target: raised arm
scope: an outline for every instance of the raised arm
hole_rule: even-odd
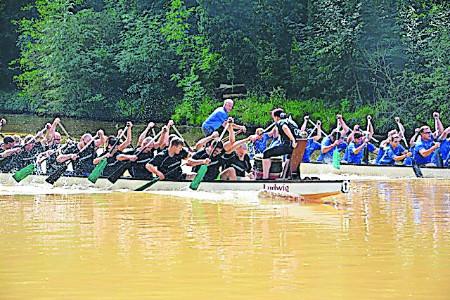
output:
[[[133,126],[132,122],[128,121],[127,124],[127,135],[126,139],[123,143],[118,146],[118,150],[121,151],[122,151],[128,147],[131,143],[132,135],[132,126]]]
[[[368,138],[369,142],[371,140],[374,133],[373,125],[372,124],[371,119],[372,121],[372,117],[373,116],[369,115],[367,117],[368,126],[368,130],[369,134]]]
[[[411,138],[409,144],[410,147],[414,147],[415,145],[415,143],[419,134],[420,130],[420,128],[416,128],[415,131],[414,135]]]
[[[438,112],[434,112],[433,115],[435,122],[435,127],[436,135],[435,133],[434,138],[436,138],[441,135],[444,131],[444,128],[442,123],[440,119],[440,116]]]
[[[450,127],[447,127],[439,137],[440,142],[441,141],[444,141],[447,137],[450,132]]]
[[[96,149],[100,147],[107,142],[107,138],[104,133],[103,130],[98,130],[97,132],[98,140],[97,138],[94,142],[94,145]]]
[[[155,124],[152,122],[150,122],[144,130],[139,137],[137,146],[141,146],[145,138],[147,137],[148,133],[149,130],[154,127]]]
[[[353,130],[349,135],[347,138],[347,142],[349,145],[352,140],[353,140],[355,132],[359,130],[359,126],[360,125],[356,124],[353,129]]]
[[[305,117],[304,115],[304,120],[302,125],[300,129],[301,132],[306,131],[307,126],[309,118],[309,117],[307,114]]]
[[[227,128],[229,129],[227,129],[229,133],[229,140],[223,145],[224,147],[225,152],[229,152],[233,151],[233,146],[236,140],[235,139],[234,124],[234,120],[231,118],[228,119],[229,126]]]
[[[317,130],[316,128],[317,133],[316,136],[313,137],[313,141],[317,142],[318,141],[321,139],[322,135],[322,131],[321,126],[322,124],[320,120],[317,120]]]
[[[346,135],[350,130],[350,129],[347,125],[343,119],[342,115],[338,114],[339,115],[336,115],[338,121],[339,121],[341,128],[341,136],[343,137],[347,136]]]
[[[206,137],[199,140],[195,145],[195,146],[194,150],[197,151],[201,149],[210,141],[215,139],[219,137],[219,133],[216,131],[215,130],[212,134]]]

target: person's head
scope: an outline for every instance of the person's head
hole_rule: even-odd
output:
[[[33,136],[29,135],[25,137],[24,142],[25,147],[24,147],[27,151],[31,151],[35,145],[35,139],[34,141]]]
[[[143,140],[142,145],[145,146],[144,152],[148,152],[147,151],[152,149],[154,147],[154,143],[153,138],[149,137],[147,137]]]
[[[3,140],[3,148],[6,149],[10,149],[15,145],[15,141],[14,140],[11,136],[7,135],[9,136],[5,136]]]
[[[179,154],[183,148],[184,140],[178,137],[175,137],[171,139],[169,148],[172,152],[173,150],[175,154]]]
[[[400,140],[401,140],[399,135],[398,134],[394,134],[391,138],[391,141],[390,142],[392,146],[394,149],[400,144]]]
[[[279,108],[272,110],[271,113],[272,118],[276,121],[286,118],[286,114],[284,110],[285,109]]]
[[[216,156],[220,154],[222,152],[223,148],[224,147],[222,142],[221,141],[217,141],[213,143],[208,147],[209,149],[209,151],[207,152],[211,153],[215,146],[215,149],[212,155],[212,156]]]
[[[334,129],[334,131],[333,129],[330,135],[330,139],[331,141],[340,140],[341,138],[341,133],[338,129]]]
[[[261,140],[263,138],[263,134],[262,134],[264,129],[262,128],[257,128],[255,132],[256,135],[258,140]]]
[[[14,139],[14,145],[16,146],[21,145],[21,141],[22,141],[20,136],[16,134],[11,137]]]
[[[61,142],[61,137],[60,133],[56,132],[55,131],[53,139],[54,143],[54,144],[59,145]]]
[[[395,130],[392,130],[388,132],[388,136],[390,137],[396,134],[398,134],[397,130],[393,129]]]
[[[107,146],[109,151],[113,150],[112,149],[117,147],[119,142],[118,143],[118,139],[114,136],[110,136],[108,137]]]
[[[248,153],[248,148],[247,143],[244,143],[242,144],[235,150],[238,155],[241,156],[242,156]]]
[[[356,132],[353,137],[354,141],[355,144],[359,144],[361,141],[363,137],[363,134],[360,132]]]
[[[88,143],[90,143],[92,139],[92,135],[89,133],[85,133],[80,139],[80,145],[81,147],[85,147]]]
[[[421,139],[424,141],[427,141],[431,139],[432,133],[432,132],[429,126],[421,126],[420,129],[419,134],[421,135]]]
[[[233,107],[234,103],[233,100],[229,99],[226,99],[224,102],[224,103],[223,107],[224,105],[225,110],[227,113],[231,111]]]

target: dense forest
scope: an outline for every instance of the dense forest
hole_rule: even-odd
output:
[[[233,113],[239,121],[248,124],[268,124],[270,109],[281,105],[298,120],[305,114],[322,119],[326,129],[333,123],[337,111],[353,122],[360,122],[367,113],[373,114],[378,131],[393,125],[393,116],[400,116],[409,129],[427,123],[432,124],[432,111],[440,111],[444,123],[449,124],[450,56],[449,46],[450,2],[425,0],[301,0],[293,1],[271,0],[248,1],[225,0],[2,0],[0,6],[0,89],[0,109],[101,119],[164,120],[172,118],[179,122],[197,125],[220,103],[213,93],[220,83],[243,84],[247,87],[246,97],[237,101]]]

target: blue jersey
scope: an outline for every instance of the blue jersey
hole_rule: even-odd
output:
[[[433,153],[432,153],[426,157],[424,157],[418,152],[423,149],[427,150],[431,148],[432,147],[434,143],[431,139],[425,142],[420,139],[419,140],[415,145],[414,150],[414,159],[417,164],[422,165],[427,164],[432,162]]]
[[[384,147],[380,145],[379,149],[378,147],[379,150],[377,154],[376,161],[375,159],[375,164],[379,164],[379,162],[383,156],[385,152],[385,147]],[[386,147],[390,144],[388,143]]]
[[[353,153],[355,152],[354,151],[363,144],[363,140],[357,145],[356,146],[353,140],[349,145],[347,149],[348,155],[347,161],[348,163],[357,164],[361,164],[363,156],[364,156],[364,146],[358,154]],[[369,152],[372,152],[376,150],[376,147],[372,144],[367,142],[366,146]]]
[[[318,159],[316,160],[320,162],[331,163],[332,161],[333,152],[336,147],[336,146],[335,146],[326,153],[325,154],[321,152]],[[330,140],[330,137],[328,136],[325,138],[324,138],[321,144],[321,149],[322,149],[333,144]],[[347,148],[347,143],[344,142],[339,145],[337,147],[339,151],[345,150],[346,146]]]
[[[213,131],[219,128],[228,118],[228,113],[226,112],[224,107],[219,107],[203,122],[202,127],[202,128],[207,129],[212,129],[212,131]]]
[[[380,159],[379,164],[386,165],[391,164],[389,165],[393,165],[396,163],[395,162],[394,158],[401,155],[401,153],[405,151],[405,149],[400,145],[398,145],[398,147],[394,149],[393,150],[392,145],[389,144],[386,149],[384,154],[382,158]]]
[[[448,166],[449,161],[448,160],[450,156],[450,141],[449,139],[445,139],[445,140],[441,142],[440,147],[440,151],[444,164],[445,167],[449,167]]]
[[[264,152],[264,151],[267,147],[267,143],[270,138],[268,134],[266,132],[264,135],[263,133],[261,140],[256,139],[253,145],[255,153],[255,154],[259,154]]]
[[[310,157],[313,152],[321,149],[321,144],[317,142],[315,142],[312,138],[308,138],[304,154],[302,161],[305,162],[310,162]]]

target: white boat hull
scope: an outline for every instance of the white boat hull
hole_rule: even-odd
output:
[[[334,168],[331,164],[315,163],[302,163],[300,167],[302,176],[315,176],[327,174],[342,175],[348,175],[371,176],[390,178],[416,178],[415,174],[411,166],[397,166],[375,165],[361,165],[341,164],[339,169]],[[450,179],[450,168],[424,167],[420,167],[424,178]]]
[[[292,180],[269,180],[265,181],[243,180],[238,181],[224,181],[202,182],[199,187],[199,191],[217,192],[230,191],[265,191],[279,193],[291,193],[307,197],[321,197],[349,192],[349,181],[345,180],[331,180],[327,181],[317,180],[306,181]],[[56,187],[66,187],[75,186],[78,188],[95,188],[107,190],[117,190],[121,189],[134,190],[149,181],[143,180],[121,178],[114,184],[110,183],[106,178],[99,178],[94,185],[84,177],[67,177],[63,176],[53,185]],[[41,184],[52,186],[45,182],[46,176],[30,175],[19,183],[16,183],[10,174],[0,174],[1,184],[15,185],[19,190],[21,186],[25,186]],[[146,190],[148,191],[175,190],[189,190],[190,181],[158,181]]]

